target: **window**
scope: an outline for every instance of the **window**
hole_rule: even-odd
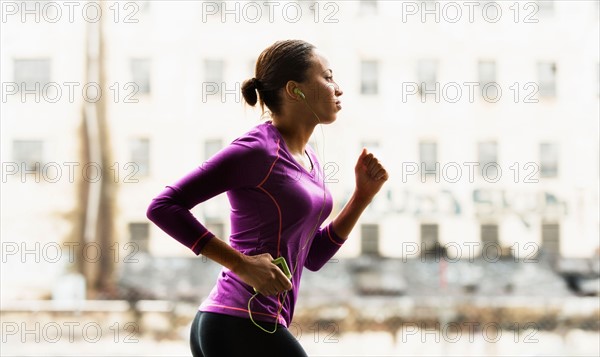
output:
[[[214,14],[220,14],[224,6],[226,11],[227,10],[226,5],[224,0],[208,0],[210,1],[205,1],[203,2],[207,3],[202,5],[202,11],[206,11],[212,15],[214,11]],[[217,17],[214,15],[212,16],[207,16],[207,18],[211,18],[212,17],[216,19],[221,19],[221,16]]]
[[[35,170],[39,172],[41,169],[42,164],[43,142],[40,140],[15,140],[13,143],[13,158],[16,164],[19,165],[19,170],[33,171]]]
[[[542,236],[541,251],[545,254],[550,256],[554,256],[559,255],[560,251],[560,243],[559,224],[554,223],[550,224],[546,223],[547,224],[542,224]]]
[[[222,148],[223,144],[221,139],[207,139],[204,144],[204,159],[205,161],[212,157],[215,154]]]
[[[373,151],[379,149],[380,145],[379,146],[379,141],[371,140],[363,140],[360,145],[359,150],[362,150],[363,147],[367,148],[369,151]]]
[[[204,77],[205,83],[205,87],[215,89],[216,93],[211,91],[211,94],[216,94],[221,92],[221,86],[224,80],[224,62],[221,60],[205,60],[204,65],[205,73]]]
[[[438,253],[442,251],[442,248],[439,243],[438,232],[438,224],[421,224],[420,228],[421,240],[421,255],[426,256],[430,253]]]
[[[318,7],[319,5],[316,1],[310,0],[300,0],[298,1],[301,6],[302,10],[302,17],[308,19],[314,19],[314,16],[315,10],[319,11]]]
[[[480,228],[481,239],[482,249],[482,253],[485,257],[486,260],[495,260],[499,257],[503,257],[510,256],[511,252],[510,247],[501,247],[499,239],[499,230],[497,224],[482,224]]]
[[[558,174],[558,145],[553,143],[540,143],[540,177],[556,177]]]
[[[418,61],[417,70],[418,85],[420,94],[423,96],[425,91],[432,93],[436,90],[437,72],[437,68],[438,64],[437,60],[429,59],[423,59]]]
[[[485,86],[486,84],[496,82],[496,65],[495,61],[485,61],[483,60],[478,62],[478,67],[479,83],[481,87]]]
[[[597,95],[600,96],[600,61],[596,66],[596,75],[597,85],[596,87]],[[599,1],[598,3],[600,3]]]
[[[555,83],[556,79],[556,64],[553,62],[542,62],[538,64],[538,75],[539,95],[543,97],[554,97],[556,94],[556,87]]]
[[[257,59],[255,58],[250,61],[248,61],[248,74],[247,78],[249,79],[255,76],[255,69],[257,61]]]
[[[481,241],[483,245],[490,244],[498,245],[499,244],[498,235],[498,226],[495,224],[485,224],[481,225]]]
[[[378,94],[378,62],[374,60],[363,60],[361,63],[361,94],[368,95],[374,95]]]
[[[149,252],[149,223],[129,223],[129,230],[130,242],[134,244],[135,246],[140,252],[145,253]]]
[[[480,175],[488,180],[492,181],[496,181],[499,175],[498,168],[497,147],[497,143],[493,141],[486,142],[482,142],[478,144],[478,155],[479,171]]]
[[[361,224],[361,253],[364,255],[379,255],[379,226],[376,224]]]
[[[41,90],[44,86],[50,82],[50,59],[16,59],[14,62],[14,80],[19,88],[20,89],[23,84],[23,89],[30,90],[36,90],[36,84],[39,85],[39,90]]]
[[[553,15],[554,11],[554,1],[552,0],[538,0],[537,3],[538,11],[541,16],[549,16]]]
[[[143,13],[148,13],[150,10],[151,5],[151,1],[145,0],[141,0],[143,1],[137,1],[137,5],[140,12]]]
[[[222,222],[213,220],[208,220],[206,224],[205,225],[206,228],[218,238],[224,241],[226,237],[224,236],[225,234],[224,225]]]
[[[437,166],[439,166],[437,162],[437,144],[434,142],[420,142],[419,145],[420,169],[426,175],[437,175]]]
[[[359,13],[362,15],[373,15],[377,13],[378,4],[376,0],[361,0],[360,3],[360,8]]]
[[[131,59],[131,65],[132,81],[137,85],[139,89],[139,93],[146,94],[150,93],[151,88],[150,83],[150,60],[146,59]]]
[[[494,99],[498,97],[499,93],[496,85],[489,85],[496,83],[496,65],[495,61],[482,61],[484,60],[478,62],[478,79],[481,92],[482,96]]]
[[[131,140],[130,143],[131,160],[136,166],[137,170],[136,174],[142,176],[149,176],[149,140],[145,138],[137,138]]]

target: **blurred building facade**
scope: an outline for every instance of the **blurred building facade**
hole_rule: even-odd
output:
[[[344,2],[310,1],[273,3],[204,1],[173,3],[159,1],[77,6],[71,22],[64,4],[40,1],[9,8],[5,1],[2,37],[2,213],[3,297],[39,297],[50,293],[77,259],[95,263],[102,260],[134,271],[138,259],[175,257],[190,258],[192,253],[147,221],[145,213],[151,198],[260,121],[261,109],[245,107],[240,92],[241,81],[252,77],[255,60],[262,49],[282,38],[302,38],[314,44],[330,59],[335,79],[344,92],[337,122],[314,132],[313,144],[321,156],[335,202],[331,220],[352,193],[354,164],[363,145],[376,154],[390,171],[390,179],[364,215],[337,258],[424,260],[441,257],[450,263],[478,259],[493,263],[500,261],[537,262],[540,256],[555,257],[559,265],[578,272],[596,269],[580,262],[598,258],[600,233],[598,183],[600,177],[598,133],[599,104],[598,1],[550,1],[525,3],[481,2],[476,6],[432,1],[420,2],[354,1]],[[112,189],[111,240],[83,240],[86,220],[94,187],[102,181]],[[225,195],[195,207],[191,212],[218,236],[227,239],[229,208]],[[83,117],[91,105],[106,125],[103,166],[89,159],[94,146]],[[98,58],[102,65],[97,84],[89,78],[90,58]],[[102,99],[93,93],[100,87]]]

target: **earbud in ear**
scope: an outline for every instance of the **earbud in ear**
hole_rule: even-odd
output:
[[[303,93],[299,88],[295,88],[293,92],[298,95],[303,99],[305,99],[305,95]]]

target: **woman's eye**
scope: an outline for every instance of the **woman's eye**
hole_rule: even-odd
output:
[[[331,76],[327,76],[329,77],[325,77],[326,80],[331,81],[333,80],[333,77]]]

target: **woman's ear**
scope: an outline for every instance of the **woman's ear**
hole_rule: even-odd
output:
[[[295,92],[295,89],[299,88],[299,82],[289,80],[286,84],[284,88],[286,94],[286,98],[288,98],[292,100],[297,100],[301,99],[299,95]]]

